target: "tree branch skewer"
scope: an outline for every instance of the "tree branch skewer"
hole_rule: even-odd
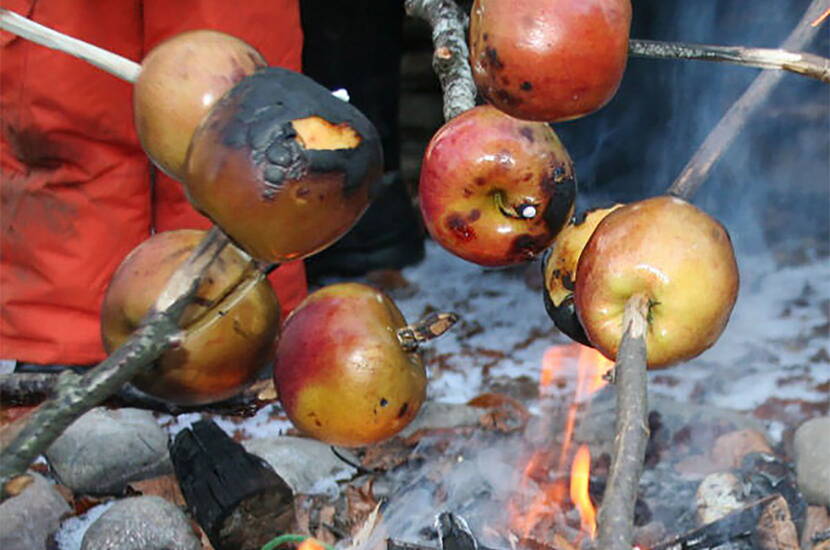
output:
[[[647,330],[648,300],[644,294],[635,294],[626,303],[623,321],[624,333],[618,350],[614,372],[614,380],[617,391],[617,408],[613,456],[606,487],[598,517],[598,526],[596,547],[605,550],[629,550],[633,547],[634,513],[640,476],[642,472],[649,432],[647,421],[648,408],[647,399],[646,355],[645,335]]]

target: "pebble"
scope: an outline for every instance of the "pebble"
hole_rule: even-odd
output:
[[[355,468],[349,465],[335,455],[329,445],[313,439],[288,436],[243,440],[243,445],[247,451],[265,460],[290,487],[295,493],[310,494],[330,493],[335,487],[335,481],[349,478],[356,472]]]
[[[53,444],[46,453],[47,459],[62,483],[75,492],[97,494],[120,494],[129,482],[166,474],[173,471],[167,447],[168,436],[159,426],[152,413],[144,410],[125,408],[114,410],[95,408],[86,413],[71,425]]]
[[[798,486],[808,503],[823,506],[830,507],[830,417],[818,417],[805,422],[797,429],[794,439],[794,449]]]
[[[0,505],[0,549],[5,550],[29,550],[46,548],[47,538],[58,529],[62,517],[71,511],[68,504],[51,482],[38,474],[29,471],[34,480],[19,495],[9,498]]]
[[[699,485],[695,497],[695,501],[698,524],[703,525],[713,522],[742,507],[744,503],[743,487],[740,480],[733,474],[729,472],[720,472],[707,475]]]
[[[80,550],[200,550],[201,546],[200,540],[194,532],[186,515],[177,506],[162,498],[154,496],[141,496],[119,500],[90,525],[83,538]]]

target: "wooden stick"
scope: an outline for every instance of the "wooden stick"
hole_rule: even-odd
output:
[[[763,71],[753,82],[716,125],[673,183],[668,190],[669,194],[686,199],[690,198],[701,184],[705,181],[714,165],[729,147],[751,117],[765,101],[784,76],[784,71]],[[817,27],[812,26],[812,22],[827,8],[828,0],[813,0],[799,23],[782,45],[783,50],[800,50],[807,46],[818,31]]]
[[[468,17],[453,0],[406,0],[405,4],[407,15],[426,20],[432,28],[432,37],[434,46],[433,67],[442,88],[444,104],[443,112],[445,120],[449,120],[461,113],[474,107],[477,93],[469,62],[469,52],[467,44],[466,29],[468,22]]]
[[[36,43],[52,49],[58,50],[81,59],[117,77],[130,82],[135,82],[141,70],[140,64],[109,51],[64,34],[35,22],[5,8],[0,8],[0,28]]]
[[[678,59],[712,61],[765,69],[774,69],[792,72],[830,83],[830,59],[805,52],[793,52],[781,49],[753,48],[734,46],[724,46],[632,39],[629,43],[629,56],[636,57],[658,59]]]
[[[596,547],[605,550],[631,550],[634,532],[634,511],[649,433],[647,419],[648,408],[647,401],[646,355],[645,333],[647,329],[648,299],[644,294],[635,294],[626,303],[623,320],[624,332],[617,355],[614,376],[617,391],[616,430],[612,462],[598,518],[598,526]]]

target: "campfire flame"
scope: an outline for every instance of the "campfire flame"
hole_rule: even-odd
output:
[[[591,457],[589,447],[583,443],[578,449],[574,458],[571,471],[570,486],[570,497],[579,512],[581,521],[581,528],[585,532],[593,539],[596,532],[596,511],[589,494],[590,466]]]
[[[524,506],[511,502],[510,520],[513,530],[523,538],[528,538],[538,528],[556,521],[552,516],[562,515],[568,499],[580,514],[581,531],[587,536],[594,537],[596,530],[596,511],[589,496],[590,467],[591,457],[588,445],[582,445],[572,454],[574,429],[581,406],[596,392],[607,384],[604,376],[614,364],[593,349],[577,344],[548,347],[543,357],[539,378],[540,396],[550,396],[555,389],[566,383],[565,379],[576,368],[576,383],[564,416],[564,426],[558,428],[551,417],[560,415],[548,415],[548,421],[542,423],[541,429],[547,434],[562,432],[561,448],[557,452],[548,445],[535,449],[525,463],[519,487],[520,493],[524,493],[536,484],[537,490]],[[564,479],[570,473],[569,485]]]

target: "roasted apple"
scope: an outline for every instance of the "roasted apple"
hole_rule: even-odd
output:
[[[289,70],[274,67],[263,69],[244,79],[215,104],[194,134],[188,154],[185,188],[191,203],[218,226],[243,249],[256,258],[270,262],[281,262],[305,257],[330,245],[347,231],[365,211],[373,194],[373,187],[381,178],[383,162],[381,145],[376,129],[358,110],[309,78]]]
[[[576,191],[576,183],[571,159],[555,133],[548,124],[518,120],[488,105],[470,109],[446,123],[434,136],[427,147],[421,168],[419,193],[421,210],[427,230],[440,245],[461,258],[485,266],[505,266],[532,259],[550,245],[557,233],[572,215]]]
[[[695,357],[714,344],[725,327],[736,300],[739,284],[738,268],[730,239],[724,227],[706,213],[680,198],[660,196],[622,206],[606,216],[595,229],[579,258],[574,296],[577,314],[591,343],[609,359],[615,360],[623,330],[622,316],[627,300],[636,294],[643,294],[649,305],[646,339],[647,363],[650,368],[665,367]]]
[[[274,379],[282,405],[294,425],[304,433],[330,444],[346,446],[361,446],[375,443],[395,435],[415,417],[425,397],[426,377],[422,361],[418,353],[406,350],[397,337],[397,331],[407,324],[391,299],[376,289],[359,283],[341,283],[325,287],[309,295],[286,319],[275,362]]]
[[[555,122],[584,116],[604,106],[616,93],[626,66],[631,17],[631,0],[526,0],[519,2],[508,0],[476,0],[471,11],[470,32],[471,67],[476,84],[482,96],[504,112],[522,119]]]
[[[164,353],[151,368],[133,379],[134,386],[151,395],[181,405],[195,405],[224,400],[240,392],[273,357],[279,325],[279,303],[268,282],[264,279],[252,286],[236,285],[248,272],[248,261],[235,247],[227,246],[207,271],[193,301],[182,315],[181,325],[186,332],[181,342]],[[176,268],[184,262],[206,233],[198,230],[177,230],[157,234],[141,244],[128,255],[116,271],[107,289],[101,310],[102,339],[107,353],[111,353],[128,339],[148,312]]]
[[[599,222],[609,213],[622,205],[616,204],[610,207],[592,209],[567,224],[557,236],[552,246],[546,252],[542,266],[544,282],[543,297],[547,313],[556,326],[565,334],[574,340],[587,346],[591,346],[577,316],[573,300],[573,292],[577,275],[577,263],[584,247]]]
[[[142,147],[155,164],[172,177],[181,181],[184,176],[184,164],[187,150],[195,130],[213,104],[244,77],[268,65],[257,50],[242,40],[221,32],[210,30],[194,30],[178,34],[158,44],[142,60],[140,73],[135,83],[133,93],[135,125]]]

